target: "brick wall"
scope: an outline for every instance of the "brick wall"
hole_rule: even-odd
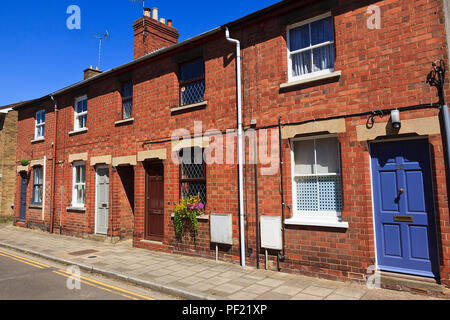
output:
[[[2,176],[0,179],[0,220],[11,219],[13,215],[13,211],[11,206],[14,202],[14,196],[16,187],[15,182],[16,169],[15,162],[15,151],[17,143],[17,121],[18,115],[17,111],[11,111],[7,114],[0,114],[0,173]]]
[[[211,129],[225,130],[236,127],[235,48],[219,33],[171,53],[147,59],[130,68],[92,82],[87,86],[59,95],[58,130],[56,161],[55,225],[59,225],[60,185],[64,186],[62,218],[63,233],[85,236],[94,232],[95,206],[95,169],[89,165],[89,159],[95,156],[110,155],[114,157],[134,155],[141,151],[166,148],[168,157],[164,162],[165,237],[162,243],[144,241],[145,231],[145,171],[142,161],[134,167],[134,179],[130,173],[113,173],[113,235],[123,237],[133,234],[134,246],[211,258],[215,258],[215,246],[209,242],[209,220],[199,220],[199,237],[180,241],[175,238],[171,216],[179,197],[179,167],[171,161],[171,143],[167,142],[174,130],[181,128],[194,132],[194,121],[202,121],[203,131]],[[303,6],[311,1],[289,3],[279,9],[230,29],[231,36],[242,40],[243,104],[245,128],[255,118],[258,127],[276,125],[281,115],[283,124],[361,112],[437,102],[436,90],[425,84],[426,75],[431,69],[431,62],[439,58],[448,60],[441,1],[385,1],[376,2],[382,13],[382,29],[369,30],[366,26],[368,5],[373,2],[346,2],[332,10],[335,28],[336,55],[335,70],[343,72],[337,80],[281,89],[280,85],[287,82],[286,20],[295,23],[295,16],[306,18]],[[282,270],[335,279],[363,281],[368,267],[375,257],[370,162],[367,143],[356,140],[356,126],[365,125],[367,120],[366,116],[345,119],[345,132],[337,134],[342,149],[341,156],[344,205],[343,218],[349,225],[349,229],[297,226],[286,226],[286,260],[280,264]],[[219,259],[240,263],[237,164],[214,164],[207,167],[207,213],[231,213],[233,217],[233,246],[220,246]],[[441,135],[429,135],[432,153],[435,202],[439,240],[440,267],[442,282],[449,285],[450,277],[449,221],[445,169]],[[179,105],[178,63],[200,54],[204,57],[206,89],[204,99],[208,102],[205,108],[172,113],[170,107]],[[30,145],[37,105],[22,111],[19,116],[19,143],[23,147],[17,151],[17,162],[24,157],[38,158],[46,154],[49,160],[47,175],[47,200],[49,196],[53,112],[49,101],[45,143]],[[72,170],[68,155],[88,152],[86,195],[86,213],[65,211],[71,200]],[[275,175],[258,175],[259,214],[281,216],[280,178],[278,169]],[[245,170],[246,243],[254,252],[245,260],[248,265],[255,265],[254,167],[247,163]],[[121,118],[120,82],[125,78],[133,78],[133,121],[119,126],[113,123]],[[88,95],[88,132],[76,135],[68,135],[73,129],[73,104],[76,96]],[[284,155],[284,176],[285,203],[292,205],[290,147],[285,139],[282,144]],[[401,112],[404,120],[438,115],[436,108]],[[40,221],[40,213],[29,210],[29,221],[48,224],[49,208],[47,204],[44,221]],[[276,252],[269,251],[270,263],[276,265]],[[129,199],[134,185],[134,211]],[[383,123],[390,119],[386,116],[376,122]]]

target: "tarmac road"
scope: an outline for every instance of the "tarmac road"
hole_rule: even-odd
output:
[[[141,288],[103,277],[78,272],[77,268],[60,265],[59,264],[1,248],[0,251],[0,300],[173,300],[178,298],[147,289]]]

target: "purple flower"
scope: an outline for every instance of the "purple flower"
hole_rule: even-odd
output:
[[[196,207],[192,204],[188,204],[187,207],[189,211],[193,211],[195,208]]]
[[[204,204],[200,203],[197,203],[195,207],[197,208],[195,209],[202,210],[204,209]]]

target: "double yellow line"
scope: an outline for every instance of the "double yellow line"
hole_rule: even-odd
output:
[[[50,268],[50,266],[36,261],[19,256],[11,253],[0,250],[0,256],[3,256],[19,262],[21,262],[34,267],[41,269],[46,268]]]
[[[108,284],[95,280],[79,275],[74,275],[64,270],[60,269],[58,270],[52,270],[53,273],[66,277],[66,278],[70,278],[93,287],[115,294],[117,294],[129,299],[136,300],[142,299],[147,300],[155,300],[155,299],[142,295]],[[26,258],[7,252],[0,250],[0,256],[6,257],[19,262],[38,268],[38,269],[51,268],[51,266]]]

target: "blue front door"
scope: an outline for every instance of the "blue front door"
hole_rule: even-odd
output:
[[[427,139],[372,143],[371,148],[373,191],[376,239],[377,261],[380,270],[411,274],[439,278],[439,272],[436,233],[429,146]]]
[[[23,223],[26,219],[26,204],[27,194],[28,180],[28,176],[22,172],[21,177],[21,181],[20,198],[20,202],[19,221]]]

